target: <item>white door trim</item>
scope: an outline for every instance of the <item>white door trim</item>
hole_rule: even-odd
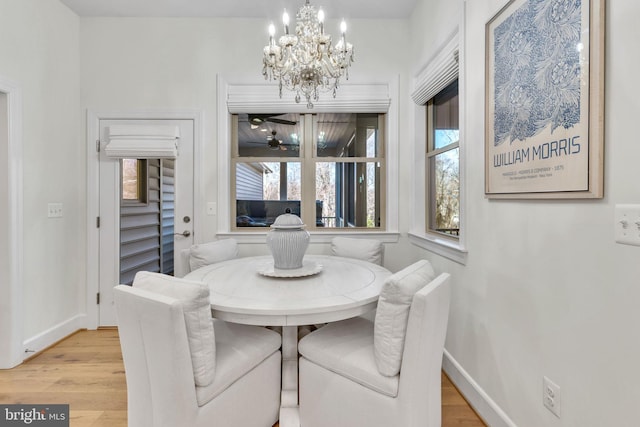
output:
[[[23,189],[22,108],[22,92],[18,85],[0,76],[0,91],[7,96],[8,133],[6,165],[0,165],[2,169],[6,171],[7,197],[4,201],[8,207],[7,223],[0,226],[5,227],[8,239],[6,248],[9,253],[1,255],[7,257],[8,267],[7,275],[9,284],[0,288],[0,340],[3,348],[0,352],[0,369],[9,369],[19,364],[24,360],[23,335]]]
[[[203,198],[202,189],[202,162],[201,155],[203,151],[204,135],[204,113],[199,110],[169,110],[101,111],[87,110],[87,261],[87,286],[86,301],[87,329],[97,329],[99,322],[99,312],[95,297],[99,291],[99,231],[96,225],[96,220],[99,215],[99,154],[96,150],[96,142],[100,136],[100,120],[154,120],[174,120],[189,119],[194,121],[194,210],[193,215],[194,235],[198,234],[194,227],[201,225],[202,202]]]

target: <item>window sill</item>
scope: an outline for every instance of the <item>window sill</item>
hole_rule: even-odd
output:
[[[338,230],[334,231],[310,231],[311,243],[330,243],[333,237],[339,236],[346,237],[359,237],[377,239],[385,243],[397,243],[399,239],[400,233],[396,232],[380,231],[347,231]],[[265,243],[268,230],[263,231],[258,231],[244,232],[238,231],[218,233],[217,238],[234,238],[240,243]]]
[[[417,246],[444,257],[463,265],[465,266],[468,252],[460,243],[441,238],[434,235],[423,233],[422,234],[410,232],[408,235],[411,242]]]

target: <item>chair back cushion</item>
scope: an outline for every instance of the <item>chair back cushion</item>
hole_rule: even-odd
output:
[[[191,271],[190,266],[190,248],[185,249],[181,249],[178,254],[179,262],[174,259],[174,277],[182,278]],[[174,258],[176,255],[174,252]]]
[[[379,298],[375,320],[374,333],[374,354],[377,367],[380,373],[387,376],[394,376],[399,373],[401,364],[406,334],[409,311],[414,295],[435,277],[435,273],[429,261],[421,260],[390,276],[384,284]]]
[[[331,248],[332,255],[336,256],[359,259],[373,263],[378,265],[382,265],[383,250],[383,246],[382,242],[374,239],[365,239],[341,237],[336,237],[332,239]]]
[[[212,383],[215,375],[215,358],[216,352],[214,331],[212,320],[208,286],[199,282],[190,281],[152,272],[138,272],[134,278],[133,287],[143,289],[170,297],[180,301],[183,309],[193,369],[195,384],[199,386],[206,386]]]
[[[233,239],[225,239],[191,246],[189,262],[191,271],[193,271],[201,267],[212,264],[236,258],[238,254],[237,240]]]

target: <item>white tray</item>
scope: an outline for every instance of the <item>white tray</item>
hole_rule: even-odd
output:
[[[273,262],[266,264],[258,269],[257,272],[263,276],[281,278],[292,278],[309,276],[317,274],[322,270],[322,265],[314,261],[303,261],[303,267],[296,269],[279,269],[274,267]]]

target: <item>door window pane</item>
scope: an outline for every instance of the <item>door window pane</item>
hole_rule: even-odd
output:
[[[138,159],[122,159],[122,200],[139,200],[138,173]]]
[[[124,203],[146,203],[147,198],[146,189],[147,189],[146,160],[138,159],[122,159],[121,166],[121,198]]]
[[[145,173],[138,173],[135,178],[140,186],[150,191],[143,191],[147,203],[139,203],[139,200],[121,200],[120,211],[120,260],[119,264],[120,270],[119,283],[126,284],[131,284],[136,273],[140,271],[149,271],[160,272],[164,274],[173,274],[174,268],[174,250],[175,182],[175,159],[149,159],[141,160],[124,159],[123,164],[123,176],[126,164],[129,168],[127,175],[133,177],[134,171],[143,169]],[[140,181],[145,181],[143,186]]]

